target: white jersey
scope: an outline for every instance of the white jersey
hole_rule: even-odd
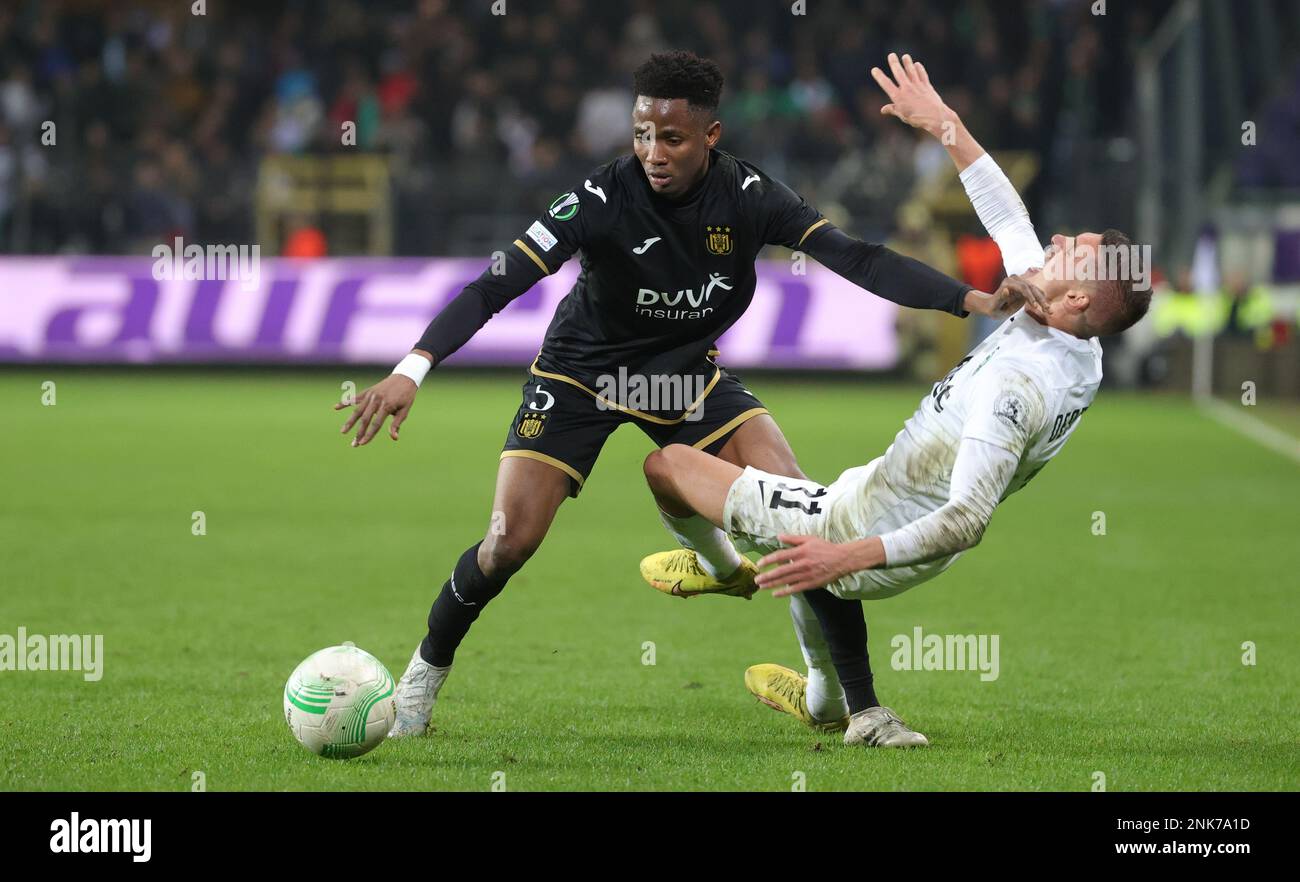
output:
[[[961,441],[971,437],[1018,455],[1019,463],[998,501],[1021,489],[1063,447],[1093,399],[1101,379],[1101,350],[1097,339],[1083,340],[1039,323],[1022,309],[999,327],[932,388],[882,457],[863,467],[847,470],[829,489],[835,500],[830,501],[830,529],[848,539],[888,534],[940,509],[949,499],[953,467]],[[937,575],[959,558],[961,552],[908,566],[888,567],[856,574],[853,579],[869,582],[859,587],[874,596],[889,596]]]
[[[775,475],[748,466],[730,488],[724,504],[722,525],[741,550],[773,551],[782,546],[781,534],[817,535],[839,544],[878,535],[885,548],[886,564],[880,568],[856,572],[826,586],[832,593],[845,598],[876,599],[895,595],[940,574],[962,554],[948,549],[969,547],[979,536],[997,504],[1027,484],[1063,447],[1091,403],[1101,380],[1101,348],[1096,339],[1082,340],[1037,322],[1022,309],[999,327],[932,388],[883,455],[867,465],[849,469],[830,485]]]
[[[779,476],[748,467],[729,490],[723,509],[723,526],[741,548],[771,551],[781,546],[781,534],[813,534],[840,543],[879,535],[885,550],[885,566],[855,573],[826,586],[841,597],[877,598],[891,596],[938,575],[960,557],[960,550],[977,542],[996,505],[1029,482],[1065,444],[1095,396],[1102,376],[1100,343],[1094,338],[1084,340],[1042,324],[1021,309],[958,363],[928,394],[881,458],[845,472],[829,486]],[[962,172],[961,179],[983,224],[1000,246],[1009,275],[1043,266],[1043,250],[1020,198],[990,156],[985,155]]]

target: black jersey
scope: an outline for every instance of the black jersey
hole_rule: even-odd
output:
[[[557,308],[532,371],[591,390],[622,369],[629,375],[691,377],[699,389],[718,373],[711,361],[719,337],[745,312],[756,289],[755,257],[766,244],[802,250],[841,275],[880,296],[908,306],[939,309],[963,316],[962,299],[970,287],[881,246],[855,240],[837,229],[799,195],[749,163],[714,148],[707,173],[683,198],[671,201],[653,192],[638,159],[630,153],[598,168],[571,191],[561,195],[507,250],[502,272],[486,271],[437,317],[416,347],[433,353],[436,364],[460,346],[497,311],[580,251],[581,271],[573,287]]]

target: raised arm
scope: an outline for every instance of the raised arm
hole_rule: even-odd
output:
[[[999,246],[1007,273],[1013,276],[1043,266],[1043,249],[1021,198],[1002,170],[965,127],[957,113],[947,106],[931,83],[924,66],[907,55],[890,53],[887,60],[893,76],[873,67],[871,74],[890,100],[880,111],[937,138],[953,160],[969,199],[986,230]],[[1039,306],[1050,310],[1045,297]]]
[[[986,153],[965,127],[957,113],[947,106],[931,84],[923,65],[905,54],[901,58],[895,53],[890,53],[887,60],[893,77],[875,66],[871,69],[872,76],[891,101],[880,109],[882,114],[893,115],[911,127],[921,129],[941,141],[960,173]]]

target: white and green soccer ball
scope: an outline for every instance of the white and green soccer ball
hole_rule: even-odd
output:
[[[348,642],[313,653],[294,670],[285,687],[283,703],[286,720],[293,734],[306,749],[323,757],[345,759],[364,755],[383,741],[395,721],[394,679],[377,658]]]

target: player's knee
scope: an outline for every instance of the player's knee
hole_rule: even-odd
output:
[[[512,536],[508,534],[489,534],[480,548],[478,560],[481,569],[485,575],[493,577],[509,577],[522,568],[540,546],[541,537],[518,535]]]
[[[689,467],[692,459],[701,455],[698,450],[684,444],[670,444],[661,449],[663,460],[667,467],[680,472]]]
[[[666,476],[666,466],[662,450],[656,449],[647,455],[643,464],[643,471],[648,484],[653,490],[662,487]]]
[[[663,448],[653,451],[646,457],[643,467],[645,476],[652,489],[666,488],[672,485],[674,475],[679,473],[684,466],[685,451],[692,451],[689,447],[679,444],[670,444]]]

